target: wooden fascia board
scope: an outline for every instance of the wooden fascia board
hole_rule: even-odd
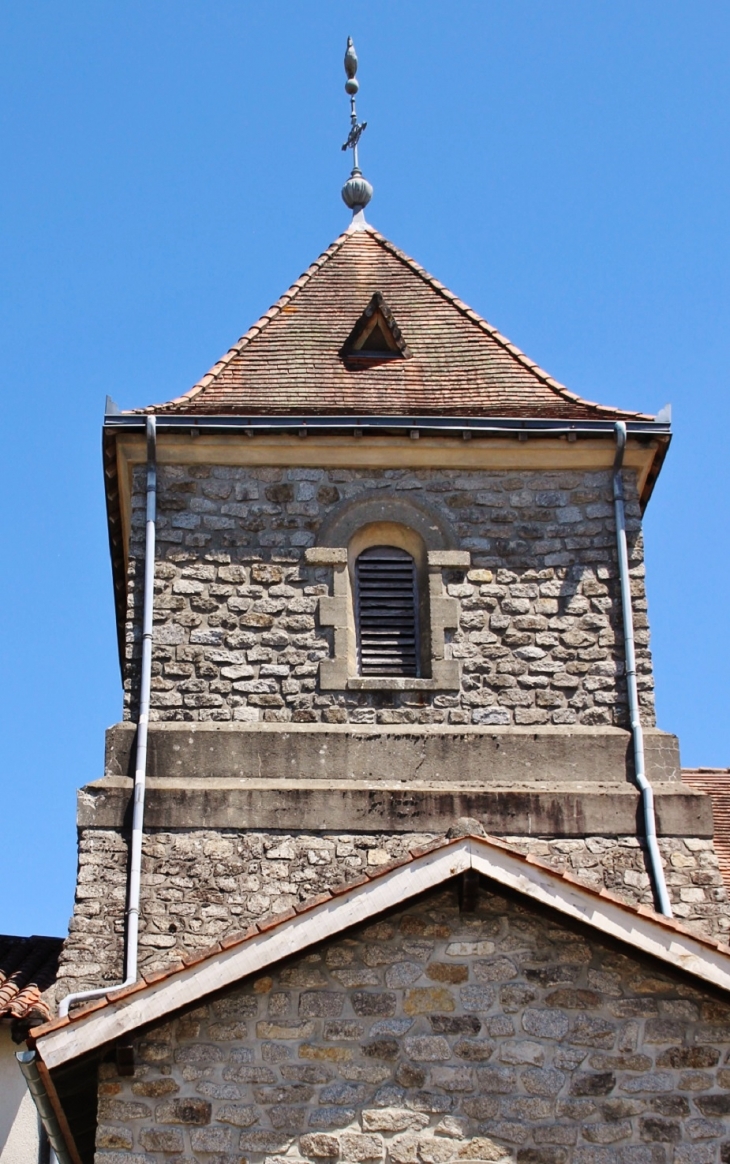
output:
[[[116,433],[104,429],[102,437],[102,457],[104,474],[109,547],[111,560],[119,661],[123,674],[125,653],[125,631],[127,596],[127,568],[128,548],[124,520],[125,509],[119,492],[120,483]]]
[[[365,885],[357,887],[258,936],[191,967],[65,1027],[38,1038],[36,1048],[50,1069],[168,1015],[306,948],[331,937],[448,880],[471,867],[495,883],[623,943],[639,953],[650,956],[723,990],[730,991],[730,956],[692,937],[663,926],[659,921],[604,898],[540,866],[525,863],[524,859],[498,846],[473,838],[466,838],[416,859]]]
[[[116,453],[118,480],[118,491],[123,534],[124,570],[125,580],[128,576],[130,544],[132,501],[133,475],[135,465],[145,463],[147,454],[146,441],[144,436],[135,441],[135,455],[131,456],[127,443],[129,438],[121,438],[117,435],[116,448]]]
[[[36,1056],[36,1064],[41,1081],[57,1120],[60,1131],[70,1158],[73,1164],[83,1164],[59,1096],[47,1065],[40,1056]]]
[[[288,433],[247,436],[237,433],[207,433],[201,430],[197,436],[158,430],[158,462],[171,464],[249,466],[380,468],[385,467],[487,469],[604,469],[612,466],[617,448],[611,436],[583,436],[574,441],[548,436],[528,434],[529,439],[519,441],[516,435],[474,437],[472,441],[460,441],[453,437],[431,436],[423,429],[417,442],[408,437],[365,432],[357,439],[351,436],[309,434],[305,439]],[[658,442],[629,435],[624,464],[637,471],[640,482],[645,479],[655,455]],[[118,432],[117,443],[122,459],[133,464],[143,463],[146,456],[145,434]]]

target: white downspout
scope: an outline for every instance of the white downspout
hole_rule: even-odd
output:
[[[153,415],[147,419],[147,476],[145,562],[143,608],[143,629],[139,715],[137,735],[132,829],[127,917],[126,984],[136,982],[138,970],[138,943],[140,906],[142,845],[144,822],[146,771],[151,682],[156,539],[157,464],[156,459],[156,421]]]
[[[625,669],[634,756],[635,780],[641,793],[645,833],[654,890],[661,914],[672,917],[672,909],[666,884],[661,856],[657,840],[653,790],[646,776],[643,734],[640,717],[636,670],[634,630],[625,519],[625,503],[622,474],[622,468],[627,437],[626,424],[616,421],[615,432],[617,449],[613,469],[613,491],[625,649]]]
[[[146,770],[151,679],[156,529],[157,466],[156,461],[156,418],[149,415],[146,423],[147,453],[145,561],[142,622],[143,626],[139,716],[137,731],[135,770],[133,797],[133,816],[126,914],[126,954],[124,982],[67,995],[59,1004],[59,1015],[66,1016],[72,1004],[104,996],[111,991],[131,985],[137,981],[142,846],[144,818]]]

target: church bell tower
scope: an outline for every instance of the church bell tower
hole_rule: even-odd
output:
[[[695,878],[697,847],[713,858],[710,801],[682,783],[677,740],[655,726],[641,522],[670,442],[670,420],[586,401],[564,387],[365,220],[373,189],[360,170],[357,59],[351,40],[345,58],[353,170],[341,193],[353,217],[346,229],[190,390],[170,401],[122,412],[109,404],[102,437],[125,717],[108,731],[104,775],[79,792],[79,875],[73,923],[62,961],[59,993],[92,992],[173,967],[263,918],[295,911],[303,900],[358,880],[427,843],[465,832],[488,834],[579,879],[718,935],[728,923],[716,863]]]

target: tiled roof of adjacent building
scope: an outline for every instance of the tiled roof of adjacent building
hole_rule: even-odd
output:
[[[370,226],[342,234],[201,380],[182,397],[138,411],[190,415],[307,415],[414,416],[442,415],[579,420],[653,419],[642,414],[606,407],[581,399],[547,374],[488,323]],[[402,349],[389,359],[352,361],[343,357],[343,347],[377,292],[382,298],[389,316],[402,337]]]
[[[539,904],[546,905],[627,944],[679,967],[691,975],[711,980],[730,990],[730,947],[644,905],[634,905],[603,888],[599,891],[568,871],[559,870],[531,854],[523,854],[507,842],[491,836],[466,834],[443,838],[412,848],[405,857],[360,873],[357,877],[316,895],[280,913],[271,914],[162,970],[147,973],[134,984],[110,989],[107,995],[30,1030],[29,1037],[35,1040],[78,1023],[141,994],[178,980],[222,957],[226,960],[264,936],[271,936],[304,918],[316,922],[318,915],[325,920],[303,943],[285,941],[287,955],[387,908],[388,902],[372,894],[372,890],[403,870],[407,881],[396,886],[395,902],[400,906],[410,897],[469,868]],[[444,870],[429,879],[427,873],[419,880],[416,869],[434,867],[439,857],[447,858]],[[701,967],[703,953],[720,956],[720,980],[711,967]],[[272,944],[270,954],[262,947],[261,965],[270,964],[282,955]],[[349,903],[355,910],[337,922],[337,910]],[[178,994],[172,1006],[177,1009],[186,1001]],[[216,977],[215,990],[224,985],[223,977]],[[68,1059],[79,1052],[70,1045]],[[658,940],[646,942],[652,931]],[[201,995],[212,988],[202,986]]]
[[[33,1023],[47,1021],[51,1015],[50,1007],[42,996],[55,982],[63,939],[43,936],[20,937],[0,935],[0,1019],[23,1020]]]
[[[698,768],[694,769],[682,769],[682,780],[691,787],[711,796],[714,827],[714,842],[720,870],[727,887],[730,891],[730,768]]]

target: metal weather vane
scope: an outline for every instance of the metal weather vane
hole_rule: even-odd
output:
[[[351,125],[347,140],[342,147],[343,152],[351,148],[353,155],[353,166],[350,177],[342,189],[343,200],[352,210],[354,215],[362,212],[372,197],[373,187],[363,176],[359,167],[358,152],[358,145],[360,138],[367,127],[367,122],[358,123],[355,98],[359,88],[359,83],[356,78],[358,60],[353,43],[352,38],[348,37],[344,63],[347,79],[344,87],[350,98],[350,119]]]

